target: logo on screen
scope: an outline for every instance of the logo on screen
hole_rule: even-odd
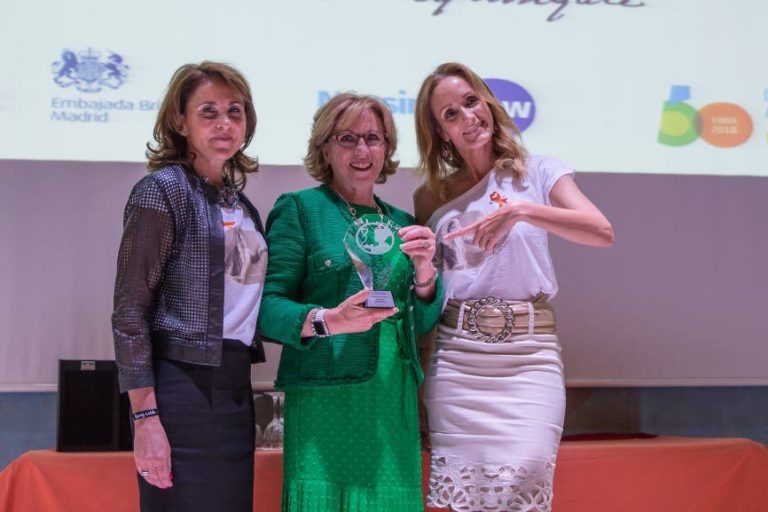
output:
[[[521,132],[527,129],[534,121],[536,110],[535,103],[530,93],[517,83],[503,79],[490,78],[483,81],[485,82],[513,120]],[[416,98],[407,94],[405,90],[399,90],[396,95],[386,96],[379,96],[386,104],[394,114],[402,114],[413,115],[415,108]],[[318,90],[318,106],[322,107],[332,98],[340,93],[339,91],[333,92],[329,90]]]
[[[102,58],[102,53],[89,48],[77,53],[69,49],[62,50],[60,60],[54,61],[51,66],[54,83],[63,88],[74,87],[79,91],[87,93],[95,93],[101,91],[105,87],[112,89],[118,89],[126,80],[128,76],[129,66],[125,64],[122,56],[114,52],[109,51],[106,56]]]
[[[708,104],[698,110],[686,102],[691,98],[690,86],[678,85],[673,85],[670,91],[669,99],[664,103],[658,137],[658,143],[670,146],[683,146],[692,143],[699,137],[711,145],[724,148],[735,147],[747,141],[753,132],[753,123],[749,114],[740,106],[732,103],[718,102]]]
[[[378,96],[388,107],[393,114],[403,114],[412,115],[414,112],[416,100],[414,97],[408,95],[404,89],[399,89],[396,95],[383,96],[385,95]],[[319,90],[317,95],[318,101],[318,108],[324,105],[334,97],[340,94],[341,91]]]
[[[486,78],[485,82],[513,120],[521,132],[526,130],[533,122],[535,117],[536,111],[535,103],[530,93],[524,88],[518,84],[508,80],[492,78]]]

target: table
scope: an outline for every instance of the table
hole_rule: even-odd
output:
[[[746,439],[728,439],[660,437],[652,439],[565,441],[561,445],[555,477],[554,512],[768,512],[768,447]],[[37,450],[23,454],[0,473],[0,509],[4,512],[108,511],[113,512],[137,512],[137,489],[131,452],[60,453],[50,450]],[[279,512],[282,471],[282,452],[257,451],[255,465],[256,484],[254,510],[260,512]],[[426,480],[428,461],[425,453],[424,464]]]

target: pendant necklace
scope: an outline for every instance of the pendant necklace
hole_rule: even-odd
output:
[[[357,210],[336,190],[329,186],[344,203],[348,212],[354,220],[358,220]],[[375,209],[379,215],[383,215],[383,212],[381,208],[378,204],[374,198]]]

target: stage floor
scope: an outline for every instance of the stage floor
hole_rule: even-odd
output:
[[[681,438],[660,437],[651,439],[580,441],[564,441],[561,446],[555,477],[554,512],[768,512],[768,447],[746,439]],[[134,512],[138,510],[137,487],[132,455],[128,452],[59,453],[49,449],[26,452],[0,473],[0,509],[4,512],[108,511],[113,512]],[[258,450],[256,455],[254,512],[279,512],[282,471],[282,453]],[[425,453],[424,465],[426,482],[428,461]]]

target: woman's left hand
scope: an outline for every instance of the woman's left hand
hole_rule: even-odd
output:
[[[418,225],[412,225],[399,229],[398,234],[403,242],[400,247],[401,251],[412,259],[415,269],[431,269],[434,256],[436,251],[435,236],[431,229],[427,227]]]
[[[458,230],[449,233],[443,236],[443,240],[447,241],[468,235],[473,235],[473,244],[488,252],[492,251],[504,240],[506,236],[516,223],[524,219],[523,210],[528,203],[521,201],[512,201],[476,222]]]

